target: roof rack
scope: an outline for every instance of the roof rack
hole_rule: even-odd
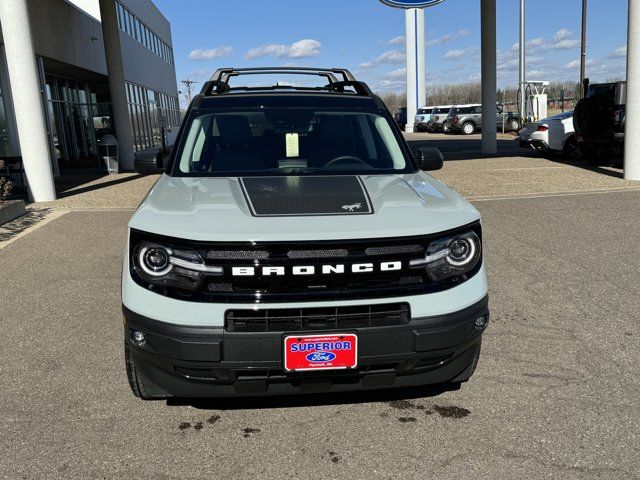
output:
[[[345,93],[345,87],[352,87],[356,95],[372,97],[373,93],[364,82],[357,81],[350,71],[346,69],[336,68],[283,67],[257,67],[255,68],[223,68],[216,70],[209,81],[205,82],[200,93],[205,96],[222,94],[234,91],[279,90],[322,91]],[[278,85],[259,87],[230,87],[229,82],[231,77],[246,75],[257,75],[259,74],[286,74],[320,76],[327,79],[327,85],[319,87],[302,87]]]

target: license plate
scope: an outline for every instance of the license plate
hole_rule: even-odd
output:
[[[323,334],[321,335],[293,335],[284,337],[284,366],[286,371],[300,371],[342,369],[353,368],[357,366],[357,336],[353,334]]]

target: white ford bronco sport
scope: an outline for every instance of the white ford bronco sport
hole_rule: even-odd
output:
[[[440,182],[422,171],[442,168],[442,157],[436,149],[420,148],[414,157],[384,103],[346,70],[297,68],[240,69],[218,69],[189,106],[165,173],[158,180],[130,220],[122,276],[122,296],[126,369],[132,393],[143,398],[255,395],[354,390],[444,383],[456,386],[473,375],[480,354],[481,336],[488,322],[487,281],[482,256],[480,215],[474,207]],[[277,85],[258,87],[234,86],[240,76],[256,74],[311,74],[323,79],[320,87]]]

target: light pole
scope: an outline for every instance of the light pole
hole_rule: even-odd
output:
[[[519,38],[519,87],[518,114],[522,125],[526,111],[525,104],[526,99],[525,92],[526,71],[525,56],[526,53],[525,49],[526,45],[525,32],[525,19],[526,15],[525,4],[525,0],[520,0]]]
[[[586,40],[587,18],[587,0],[582,0],[582,14],[581,47],[580,77],[580,84],[579,89],[581,98],[584,97],[584,83],[586,76]]]
[[[187,94],[188,102],[190,105],[192,98],[192,86],[198,82],[186,78],[186,79],[181,81],[185,86],[187,90]]]
[[[425,104],[426,98],[426,78],[424,12],[425,8],[442,3],[445,0],[379,0],[385,4],[393,7],[405,9],[405,35],[406,59],[407,119],[405,131],[409,132],[413,131],[415,116],[419,107]]]

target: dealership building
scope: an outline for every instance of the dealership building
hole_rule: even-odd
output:
[[[0,158],[5,160],[5,175],[26,177],[30,196],[35,202],[55,199],[54,178],[63,174],[104,168],[99,155],[104,152],[100,139],[108,133],[117,138],[120,169],[132,169],[135,152],[162,143],[162,127],[179,126],[180,117],[170,24],[150,0],[95,0],[94,9],[86,11],[64,0],[0,0]],[[82,0],[83,7],[91,4],[91,0]]]

